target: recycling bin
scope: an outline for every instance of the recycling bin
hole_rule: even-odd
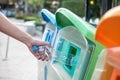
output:
[[[72,78],[75,72],[78,73],[78,70],[77,72],[76,67],[78,66],[77,62],[78,63],[78,60],[80,55],[83,55],[80,53],[85,53],[85,55],[88,49],[88,47],[85,37],[80,33],[81,32],[74,27],[72,26],[68,26],[64,28],[63,28],[59,31],[57,36],[55,45],[54,48],[57,49],[53,51],[53,54],[58,57],[55,57],[54,62],[51,66],[48,67],[48,80],[56,80],[56,76],[55,78],[53,74],[50,73],[54,71],[56,71],[54,72],[58,74],[57,80],[72,80]],[[83,60],[85,56],[84,55],[80,57],[82,58]],[[81,62],[79,62],[79,63],[83,63]],[[73,31],[70,31],[71,30]]]
[[[95,65],[97,61],[97,60],[96,56],[97,58],[99,54],[104,47],[100,44],[94,40],[94,36],[95,34],[96,28],[91,25],[76,15],[70,11],[66,9],[63,8],[59,9],[56,13],[56,19],[58,26],[63,27],[69,26],[73,26],[78,29],[85,38],[87,42],[88,48],[86,53],[79,53],[82,55],[79,55],[79,57],[77,61],[79,62],[75,64],[79,64],[78,65],[75,69],[76,70],[73,76],[72,75],[72,80],[90,80],[91,77],[94,70]],[[84,56],[84,60],[83,58]],[[64,22],[61,22],[62,21]]]
[[[119,16],[120,8],[119,10],[120,6],[117,7],[113,8],[107,12],[105,14],[101,19],[99,24],[98,25],[95,38],[96,40],[106,47],[106,49],[99,55],[98,59],[94,72],[92,76],[92,80],[120,80],[120,59],[119,61],[120,55],[120,37],[118,35],[120,34],[119,30],[120,32],[120,14]]]
[[[42,39],[42,41],[45,41],[50,43],[53,48],[54,45],[56,36],[58,32],[58,27],[57,27],[55,18],[54,14],[53,14],[49,11],[46,9],[42,9],[41,11],[41,15],[43,19],[46,23],[45,28]],[[46,77],[47,71],[46,73],[47,69],[47,66],[44,61],[39,60],[38,63],[38,79],[41,80],[45,80],[46,78]]]
[[[94,40],[94,37],[96,29],[95,27],[85,21],[81,18],[76,15],[70,11],[64,8],[61,8],[57,10],[55,15],[57,26],[61,27],[58,33],[54,47],[54,49],[52,53],[55,57],[52,65],[48,67],[48,79],[51,80],[90,80],[96,64],[98,55],[102,51],[104,47],[100,44]],[[57,75],[55,77],[51,72],[57,73]]]

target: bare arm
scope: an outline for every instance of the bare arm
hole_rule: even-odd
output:
[[[4,15],[0,13],[0,31],[18,40],[26,44],[28,44],[28,42],[32,41],[32,37],[18,28],[7,19]]]
[[[8,17],[5,17],[1,12],[0,15],[0,31],[16,39],[20,41],[26,45],[27,45],[29,49],[33,54],[33,55],[39,59],[41,59],[40,55],[36,52],[35,54],[32,50],[32,48],[34,45],[41,46],[49,46],[49,47],[51,46],[47,43],[42,41],[38,41],[33,39],[32,36],[31,36],[27,33],[23,31],[18,28],[13,24],[11,23],[13,22],[8,21],[10,20],[6,18]]]

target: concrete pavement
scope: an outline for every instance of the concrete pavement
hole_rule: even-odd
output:
[[[8,36],[0,32],[0,80],[37,80],[38,67],[37,60],[30,52],[26,46],[22,43],[10,37],[9,40],[8,56],[8,58],[5,62],[4,58],[5,58],[7,44]],[[25,31],[26,31],[26,28],[24,24],[24,21],[20,20],[17,20],[13,18],[9,19],[16,25],[21,27],[18,28],[20,28]],[[35,38],[39,40],[41,39],[42,35],[41,33],[39,36],[32,36]]]

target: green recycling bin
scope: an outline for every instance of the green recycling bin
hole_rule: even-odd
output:
[[[97,58],[99,54],[102,50],[104,47],[100,44],[94,40],[94,36],[96,29],[96,28],[91,25],[76,15],[70,11],[64,8],[59,8],[61,9],[58,9],[55,15],[56,17],[57,25],[62,28],[60,32],[59,32],[57,36],[57,40],[55,40],[60,42],[56,43],[58,42],[55,43],[55,48],[58,49],[56,53],[55,51],[55,55],[57,55],[56,63],[54,66],[54,67],[59,74],[60,75],[61,75],[62,80],[91,80],[91,77],[93,73],[97,60]],[[59,64],[59,66],[57,65],[56,64]],[[77,36],[78,34],[79,36],[79,37]],[[76,31],[73,30],[75,29]],[[72,25],[72,29],[71,27]],[[64,55],[64,59],[63,57]]]

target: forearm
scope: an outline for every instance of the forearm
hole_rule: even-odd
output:
[[[4,16],[0,13],[0,31],[18,40],[26,44],[27,46],[31,40],[32,42],[32,37],[23,31],[18,28],[13,24]]]
[[[33,47],[34,45],[39,46],[46,46],[51,47],[49,43],[41,41],[35,40],[31,37],[33,36],[31,36],[25,32],[21,30],[18,28],[13,24],[4,16],[0,13],[0,31],[18,40],[22,42],[27,45],[27,46],[31,52],[37,59],[48,60],[48,59],[44,54],[44,56],[40,54],[39,53],[38,51],[34,52],[33,51]]]

